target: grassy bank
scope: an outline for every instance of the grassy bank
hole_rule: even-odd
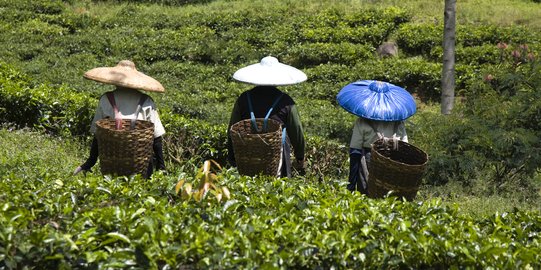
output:
[[[72,181],[78,177],[71,176],[72,171],[88,156],[88,146],[86,142],[76,141],[72,139],[53,137],[27,129],[23,130],[10,129],[5,127],[0,130],[0,163],[4,177],[10,177],[28,179],[33,179],[47,176],[62,181]],[[509,184],[510,192],[502,193],[493,192],[491,196],[481,196],[473,194],[488,194],[481,189],[490,189],[490,186],[465,187],[460,183],[450,183],[444,186],[436,186],[428,185],[422,186],[416,199],[417,202],[428,201],[435,199],[441,200],[444,205],[451,207],[456,207],[459,213],[479,218],[488,217],[498,213],[509,212],[516,208],[522,211],[541,211],[541,200],[537,196],[532,196],[531,191],[521,192],[520,185]],[[185,175],[201,164],[186,163],[181,167],[173,163],[167,163],[171,175],[162,179],[161,189],[171,188],[177,181],[176,175]],[[329,177],[322,180],[341,193],[347,183],[347,178],[339,178]],[[316,174],[304,179],[306,186],[321,181]],[[99,164],[97,164],[89,175],[99,177]]]

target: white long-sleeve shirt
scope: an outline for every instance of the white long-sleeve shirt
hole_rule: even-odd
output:
[[[116,104],[122,119],[131,119],[146,120],[154,123],[154,137],[156,138],[165,134],[165,130],[161,121],[154,102],[149,96],[143,104],[141,110],[137,116],[134,115],[141,97],[146,94],[140,92],[134,89],[124,89],[120,88],[113,91]],[[96,122],[101,119],[108,117],[114,120],[114,110],[108,99],[106,94],[103,94],[100,99],[89,131],[94,134],[96,131]]]
[[[394,121],[390,122],[369,120],[364,118],[359,117],[355,122],[351,139],[350,146],[352,148],[362,149],[363,148],[371,148],[371,144],[375,142],[379,137],[377,133],[382,133],[384,137],[392,138],[395,134],[400,141],[408,142],[408,139],[405,128],[404,121]]]

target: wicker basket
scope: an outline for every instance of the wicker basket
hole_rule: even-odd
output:
[[[280,122],[269,118],[267,124],[268,130],[264,133],[257,133],[251,128],[251,119],[245,119],[233,124],[230,129],[230,134],[233,146],[234,154],[238,170],[240,174],[251,176],[262,174],[266,175],[277,176],[281,160],[282,148],[282,131]],[[257,127],[262,127],[264,118],[256,118]]]
[[[102,174],[110,174],[120,176],[127,176],[135,174],[146,174],[153,152],[152,143],[153,145],[154,125],[151,121],[137,120],[134,129],[130,129],[130,119],[122,119],[122,129],[118,130],[115,129],[115,119],[101,119],[96,122],[97,129],[96,136],[98,143],[98,147],[100,163],[100,167]]]
[[[410,201],[415,198],[428,162],[428,156],[425,152],[410,144],[399,140],[397,150],[393,150],[393,142],[380,139],[372,144],[371,154],[371,158],[369,166],[368,189],[368,195],[373,198],[382,198],[391,191],[391,195],[396,196],[403,197]]]

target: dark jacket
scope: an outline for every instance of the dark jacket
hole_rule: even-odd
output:
[[[286,129],[289,140],[294,150],[293,152],[296,159],[300,160],[304,160],[305,144],[303,129],[300,120],[299,114],[296,108],[295,103],[291,97],[272,86],[257,86],[252,89],[242,93],[236,101],[232,112],[228,128],[228,159],[231,164],[236,166],[232,144],[230,137],[230,129],[233,124],[244,119],[250,119],[250,112],[247,97],[248,91],[251,97],[255,118],[264,118],[267,113],[277,98],[282,95],[280,101],[274,108],[269,118],[279,121]]]

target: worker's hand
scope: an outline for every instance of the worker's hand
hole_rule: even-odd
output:
[[[85,170],[80,166],[79,166],[74,170],[73,175],[76,175],[80,173],[80,172],[84,172],[82,173],[86,176],[87,171]]]
[[[293,168],[297,171],[299,175],[304,176],[306,173],[306,166],[304,160],[305,159],[295,159],[295,160],[292,165],[293,165]]]

